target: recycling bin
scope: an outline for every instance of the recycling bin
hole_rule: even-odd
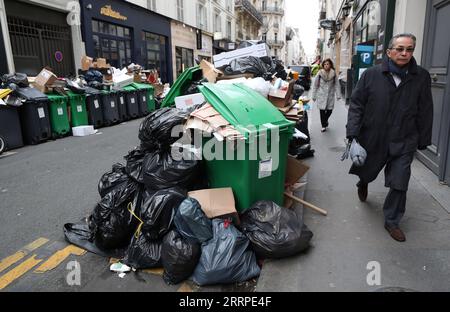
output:
[[[70,113],[69,120],[72,127],[75,127],[88,125],[88,116],[86,106],[86,99],[85,95],[75,93],[71,91],[67,91],[69,110]]]
[[[148,84],[142,83],[132,83],[132,86],[137,90],[138,94],[138,99],[140,115],[144,116],[155,110],[155,108],[154,87]]]
[[[101,92],[93,88],[88,87],[86,90],[86,106],[88,117],[88,123],[93,126],[97,129],[103,126],[103,113],[101,103]]]
[[[68,113],[68,97],[56,94],[46,94],[50,102],[49,105],[49,109],[50,121],[52,132],[52,136],[54,139],[63,137],[69,135],[71,130]]]
[[[126,94],[122,91],[117,91],[117,100],[119,113],[119,117],[120,121],[126,121],[130,119],[129,115],[128,114],[126,102]]]
[[[16,91],[19,96],[26,100],[19,109],[20,119],[23,139],[25,144],[35,145],[46,141],[51,138],[51,127],[49,111],[49,102],[47,96],[35,88],[27,87],[25,88],[20,88]]]
[[[125,97],[125,101],[127,109],[128,115],[131,118],[138,118],[139,116],[139,111],[138,94],[137,90],[132,85],[128,85],[123,88],[123,93]]]
[[[249,208],[256,202],[260,200],[267,200],[272,201],[282,206],[284,201],[285,173],[287,161],[289,143],[294,130],[294,123],[288,120],[265,98],[255,91],[243,85],[220,85],[206,83],[198,88],[208,101],[245,139],[236,141],[220,140],[215,136],[203,139],[203,151],[210,187],[215,188],[232,187],[235,198],[237,211],[242,212]],[[216,156],[205,155],[210,151]]]
[[[104,125],[106,126],[110,126],[115,124],[119,122],[120,120],[119,116],[119,112],[117,100],[117,92],[115,91],[108,91],[102,90],[101,93],[101,97],[103,117]]]
[[[21,126],[20,117],[18,108],[6,105],[0,105],[0,154],[8,150],[22,147],[24,145],[23,140]]]
[[[203,80],[203,74],[202,70],[199,66],[195,66],[185,70],[175,82],[168,93],[165,97],[161,104],[161,108],[167,107],[174,106],[176,97],[185,95],[187,90],[191,87],[193,82],[197,82]]]

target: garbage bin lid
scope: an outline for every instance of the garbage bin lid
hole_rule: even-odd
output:
[[[171,88],[169,92],[164,99],[161,105],[162,108],[172,106],[175,104],[175,98],[183,95],[184,89],[188,87],[192,82],[194,78],[197,73],[201,74],[202,78],[202,71],[200,66],[195,66],[185,70],[175,82]]]
[[[153,89],[154,87],[148,84],[142,83],[138,83],[134,82],[130,85],[136,89],[140,90],[145,89]]]
[[[198,88],[211,105],[229,122],[236,127],[242,126],[245,127],[251,125],[258,127],[264,125],[271,124],[279,127],[290,126],[294,122],[287,120],[279,110],[273,106],[271,102],[266,99],[257,92],[249,88],[242,84],[217,84],[205,83]]]
[[[17,91],[16,91],[19,96],[27,100],[31,100],[38,101],[47,100],[47,96],[43,93],[36,89],[31,87],[27,87],[25,88],[18,88]]]

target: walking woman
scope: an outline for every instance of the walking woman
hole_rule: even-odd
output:
[[[320,110],[320,114],[322,127],[322,132],[326,131],[329,125],[328,121],[331,115],[334,108],[335,102],[335,98],[340,101],[341,97],[341,92],[339,83],[332,60],[330,59],[325,59],[322,64],[322,69],[318,73],[316,77],[313,85],[312,94],[312,98],[315,103]]]

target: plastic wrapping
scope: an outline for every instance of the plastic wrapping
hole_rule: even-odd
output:
[[[198,263],[201,253],[200,244],[186,240],[176,231],[172,230],[164,237],[161,254],[161,260],[164,268],[163,279],[168,284],[177,284],[190,277]]]
[[[140,207],[140,218],[143,224],[140,230],[148,239],[154,240],[163,238],[166,233],[170,230],[176,210],[179,205],[187,196],[186,192],[178,188],[173,188],[169,189],[161,190],[153,194],[144,190]]]
[[[172,144],[178,140],[183,134],[179,132],[174,136],[172,136],[172,129],[176,126],[184,124],[186,119],[189,114],[181,110],[174,108],[162,108],[152,113],[144,119],[140,126],[139,133],[139,138],[141,141],[141,147],[149,151],[162,150],[168,150]]]
[[[194,160],[183,160],[177,161],[173,159],[169,153],[148,153],[144,161],[144,183],[148,190],[160,190],[178,186],[178,187],[189,190],[198,178],[201,171],[200,161]]]
[[[192,276],[193,281],[200,286],[225,283],[243,282],[260,275],[260,269],[257,264],[255,254],[249,247],[250,242],[242,233],[237,230],[229,220],[213,219],[213,238],[202,245],[202,253],[198,264]]]
[[[123,263],[135,269],[148,269],[162,266],[161,261],[161,241],[157,241],[149,240],[145,235],[141,234],[137,238],[133,236],[125,257],[123,260]]]
[[[174,222],[175,226],[180,234],[185,238],[189,240],[201,243],[205,242],[209,240],[213,237],[212,227],[212,223],[203,212],[199,203],[196,199],[192,198],[186,198],[180,205],[175,215]]]
[[[144,183],[143,172],[143,162],[146,155],[145,151],[138,147],[133,150],[129,152],[127,156],[124,157],[126,161],[126,166],[125,170],[129,177],[136,181],[140,183]]]
[[[28,78],[26,74],[22,73],[17,73],[13,74],[7,74],[3,75],[1,79],[3,84],[3,86],[7,87],[11,84],[13,84],[17,86],[18,87],[28,87],[29,85]]]
[[[102,249],[114,249],[124,247],[129,243],[132,234],[136,228],[138,222],[132,216],[128,209],[129,204],[134,202],[138,187],[136,182],[129,180],[128,182],[120,184],[104,196],[95,208],[88,220],[89,227],[94,236],[96,245]],[[130,206],[136,207],[135,204]]]
[[[128,177],[125,168],[122,164],[118,163],[112,166],[112,170],[104,174],[101,178],[98,185],[98,192],[102,198],[113,189],[117,186],[128,181]]]
[[[252,244],[252,248],[260,258],[279,258],[288,257],[300,253],[309,247],[309,243],[313,234],[298,218],[294,211],[279,206],[273,202],[267,201],[259,201],[243,214],[241,226],[243,231]]]

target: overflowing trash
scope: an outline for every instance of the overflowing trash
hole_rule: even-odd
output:
[[[199,66],[185,71],[171,89],[165,88],[159,92],[165,97],[160,108],[147,115],[136,132],[141,143],[124,156],[125,164],[118,163],[100,177],[98,185],[99,200],[84,223],[64,225],[64,235],[69,242],[104,257],[114,257],[121,260],[109,268],[122,276],[131,271],[154,268],[164,268],[163,279],[168,284],[177,284],[189,279],[200,286],[243,282],[260,276],[262,259],[288,257],[301,253],[307,249],[313,234],[288,205],[282,206],[285,197],[284,192],[293,187],[309,168],[294,158],[305,158],[312,155],[306,107],[309,100],[302,96],[304,90],[297,88],[280,62],[272,60],[264,51],[264,45],[256,44],[245,47],[249,51],[262,48],[261,55],[244,55],[231,60],[221,59],[222,67],[218,68],[204,60]],[[225,159],[211,160],[204,156],[205,150],[194,141],[196,131],[209,136],[217,146],[229,144],[233,153],[240,142],[249,145],[251,131],[241,125],[243,121],[251,123],[255,117],[259,128],[283,128],[279,144],[283,146],[278,155],[281,159],[278,169],[273,167],[273,159],[261,159],[256,166],[245,165],[251,160],[245,159],[239,163]],[[114,69],[106,83],[117,87],[128,76],[153,82],[157,81],[157,73],[150,73],[151,78],[137,65],[133,64],[119,72]],[[87,57],[83,63],[85,67],[84,79],[89,82],[87,87],[103,88],[99,73],[109,66],[102,59],[95,64]],[[194,157],[176,157],[187,154]]]

